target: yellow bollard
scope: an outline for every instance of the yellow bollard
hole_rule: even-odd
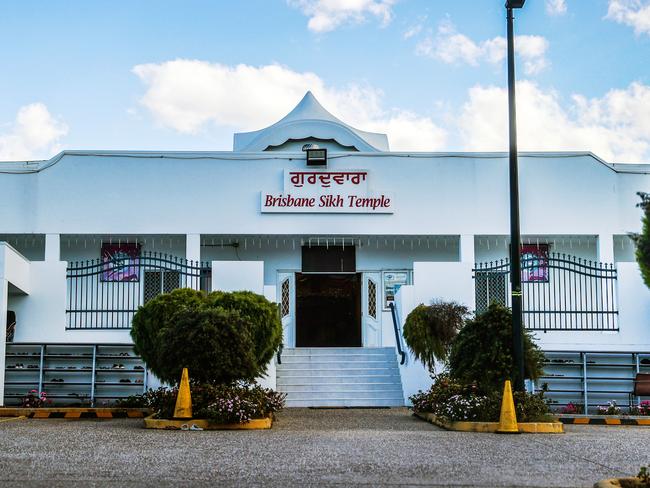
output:
[[[183,368],[182,373],[181,380],[178,393],[174,411],[174,418],[181,419],[192,419],[192,406],[188,372],[187,368]]]
[[[505,382],[502,402],[498,429],[496,433],[519,433],[515,409],[510,380],[506,380]]]

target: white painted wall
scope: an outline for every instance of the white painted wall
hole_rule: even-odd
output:
[[[6,243],[0,241],[0,279],[6,280],[23,293],[30,293],[31,288],[30,263],[27,259]]]
[[[264,295],[264,263],[261,261],[212,261],[212,290],[219,290],[228,292],[245,290]]]
[[[455,301],[468,307],[471,311],[474,307],[474,285],[471,271],[473,264],[468,262],[445,263],[423,262],[414,262],[414,285],[400,288],[396,299],[399,318],[402,326],[410,312],[420,304],[430,304],[432,300],[439,299],[447,301]],[[408,354],[407,364],[400,367],[405,401],[408,405],[408,397],[420,390],[426,390],[432,382],[427,370],[420,362],[416,361],[406,346]]]
[[[379,153],[343,153],[329,161],[329,170],[357,169],[369,171],[369,188],[390,191],[394,196],[396,209],[393,215],[263,214],[259,213],[259,191],[282,192],[284,169],[305,169],[304,153],[202,153],[198,159],[198,153],[100,153],[68,152],[60,161],[36,175],[0,175],[0,232],[14,234],[32,233],[85,234],[203,234],[400,235],[506,235],[509,230],[507,159],[505,154],[466,154],[462,155]],[[634,207],[638,200],[635,192],[650,187],[650,176],[642,174],[620,174],[589,155],[522,154],[520,158],[522,234],[622,234],[640,229],[640,210]],[[76,198],[59,198],[65,193],[74,194]]]

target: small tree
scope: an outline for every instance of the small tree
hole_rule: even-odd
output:
[[[436,359],[443,361],[447,359],[452,342],[457,335],[468,313],[468,308],[455,302],[445,302],[441,300],[435,300],[429,305],[419,304],[407,317],[404,327],[404,338],[409,348],[416,358],[422,362],[429,370],[433,372]]]
[[[194,290],[180,289],[159,296],[142,306],[134,316],[131,333],[135,346],[135,351],[140,354],[154,374],[164,381],[171,384],[178,382],[183,368],[188,367],[192,381],[200,383],[225,384],[240,380],[252,380],[265,372],[266,366],[280,345],[282,329],[276,305],[259,296],[249,292],[237,292],[233,293],[215,292],[208,295]]]
[[[467,322],[453,342],[449,358],[449,369],[450,375],[465,384],[476,383],[478,387],[486,393],[502,391],[504,380],[513,378],[512,336],[512,315],[511,310],[500,304],[492,303],[486,312]],[[524,372],[526,378],[536,379],[543,374],[543,367],[544,355],[540,348],[533,342],[531,334],[524,329],[523,333],[524,351]]]
[[[650,194],[642,192],[637,192],[642,201],[636,205],[643,209],[642,226],[642,233],[632,236],[636,245],[636,249],[635,256],[641,272],[642,277],[646,286],[650,287]]]

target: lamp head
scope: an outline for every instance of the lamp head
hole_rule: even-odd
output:
[[[511,9],[517,8],[521,8],[524,6],[525,0],[506,0],[506,8]]]

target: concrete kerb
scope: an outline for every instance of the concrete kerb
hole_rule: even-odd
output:
[[[273,422],[271,417],[260,419],[253,419],[247,422],[243,423],[222,424],[213,422],[205,419],[183,419],[179,420],[171,419],[158,419],[156,414],[152,414],[144,419],[144,428],[148,429],[169,430],[193,430],[188,427],[195,426],[202,430],[262,430],[271,429]]]
[[[150,409],[136,408],[95,408],[73,407],[54,407],[32,408],[25,408],[19,407],[15,408],[5,407],[0,407],[0,417],[20,417],[34,419],[54,419],[59,418],[72,420],[95,419],[132,418],[142,418],[151,413]]]
[[[564,424],[577,425],[597,425],[620,426],[650,426],[650,417],[646,416],[616,416],[594,415],[575,415],[559,414],[557,416],[558,420]]]
[[[441,419],[430,413],[414,412],[414,415],[432,424],[450,431],[472,432],[483,433],[496,433],[499,427],[499,422],[481,422],[459,421],[449,422]],[[520,433],[543,434],[559,434],[564,433],[563,423],[558,422],[522,422],[517,424]]]
[[[594,488],[642,488],[646,486],[639,478],[635,477],[629,477],[625,478],[614,478],[610,479],[602,480],[594,484]]]

